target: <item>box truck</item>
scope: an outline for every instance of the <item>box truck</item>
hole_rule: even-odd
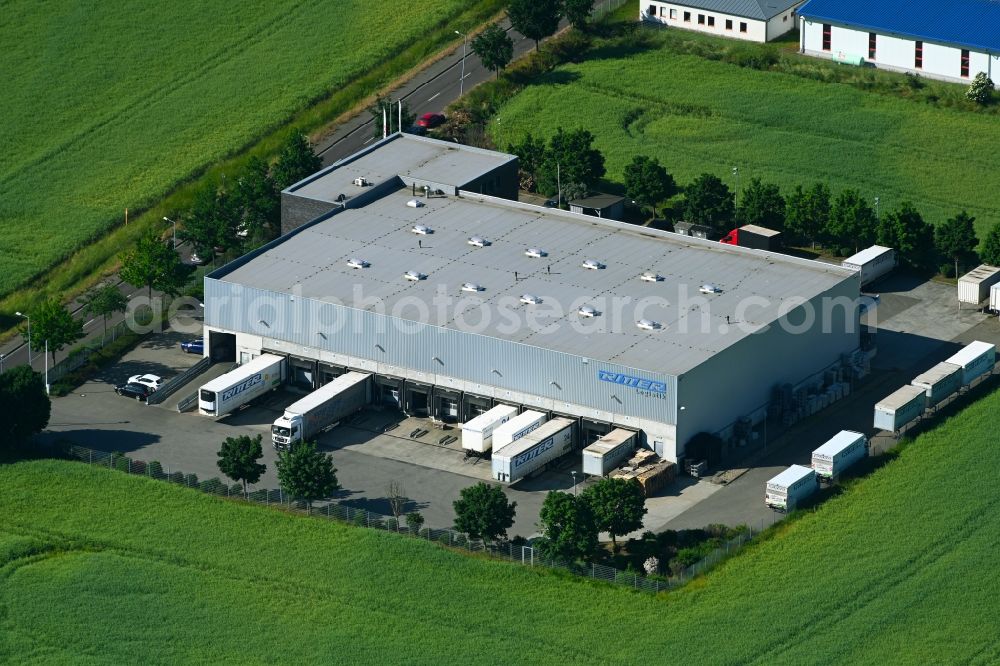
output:
[[[811,465],[819,479],[828,481],[837,478],[842,472],[867,455],[868,442],[866,436],[857,432],[844,430],[840,432],[812,453]]]
[[[926,407],[926,393],[924,389],[916,386],[909,385],[901,388],[875,405],[874,416],[874,426],[885,431],[896,432],[905,425],[922,415]]]
[[[969,304],[977,306],[989,297],[992,286],[1000,283],[1000,268],[987,265],[982,265],[959,278],[958,283],[958,299],[960,304]]]
[[[492,447],[494,451],[506,446],[519,439],[541,426],[547,419],[545,414],[530,409],[517,416],[513,417],[505,423],[494,428],[492,438]]]
[[[962,386],[967,386],[978,377],[992,372],[995,365],[995,344],[979,341],[973,341],[945,362],[962,367]]]
[[[492,468],[493,478],[504,483],[513,483],[543,468],[551,462],[571,451],[573,447],[573,433],[575,425],[574,421],[564,418],[554,418],[518,440],[501,448],[494,449],[492,460]]]
[[[637,436],[635,432],[622,429],[615,429],[584,449],[583,454],[582,470],[585,475],[599,476],[603,477],[616,468],[630,456],[636,445]]]
[[[285,379],[286,361],[285,357],[269,354],[263,354],[227,373],[216,378],[201,387],[199,391],[199,412],[204,415],[220,417],[231,412],[241,406],[281,385]]]
[[[492,447],[494,430],[499,426],[507,422],[517,414],[517,408],[509,405],[498,405],[466,422],[462,427],[462,447],[467,451],[478,453],[488,452]]]
[[[775,251],[779,250],[782,244],[781,232],[756,225],[745,225],[731,231],[719,241],[721,243],[762,250]]]
[[[875,245],[860,252],[842,261],[841,266],[856,271],[860,274],[861,286],[864,286],[891,272],[896,266],[896,257],[895,250],[891,248]]]
[[[814,493],[817,489],[817,480],[815,470],[799,465],[793,465],[766,483],[765,502],[767,506],[780,511],[792,511],[804,500]]]
[[[927,408],[934,407],[958,391],[962,385],[962,367],[951,363],[944,362],[938,364],[929,370],[921,374],[912,381],[911,385],[925,390]]]
[[[343,419],[353,414],[369,403],[371,398],[370,375],[366,373],[350,372],[340,376],[286,408],[283,414],[272,425],[272,442],[274,447],[279,450],[289,449],[299,442],[313,440],[319,432],[338,423]]]

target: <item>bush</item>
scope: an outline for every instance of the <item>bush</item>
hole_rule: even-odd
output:
[[[152,461],[148,464],[147,471],[148,475],[153,478],[160,479],[164,478],[164,473],[161,464],[157,461]]]
[[[451,545],[452,541],[450,532],[445,531],[445,532],[438,536],[437,541],[442,544],[447,545]]]
[[[200,489],[204,492],[214,494],[225,494],[227,489],[226,485],[217,477],[213,477],[200,483]]]
[[[249,494],[249,500],[254,502],[263,503],[267,502],[268,496],[268,491],[263,489],[252,491]]]
[[[131,463],[131,474],[147,475],[147,465],[145,461],[137,460],[133,460]]]
[[[762,70],[767,70],[772,68],[780,62],[780,58],[778,53],[774,48],[768,47],[741,46],[732,49],[727,55],[725,59],[726,61],[741,67]]]
[[[419,530],[419,537],[430,541],[432,534],[432,530],[426,527]]]
[[[241,483],[235,483],[230,485],[229,490],[229,494],[232,496],[243,496],[243,487]]]
[[[114,462],[114,467],[119,471],[127,473],[130,471],[130,459],[124,456],[117,456],[113,458]]]
[[[167,477],[168,481],[172,483],[179,484],[183,484],[185,481],[183,472],[176,471],[171,473]]]
[[[184,484],[190,487],[198,487],[199,482],[197,475],[192,473],[193,474],[187,474],[184,478]]]
[[[360,527],[367,527],[368,524],[366,512],[363,510],[356,510],[354,515],[353,522],[354,525]]]

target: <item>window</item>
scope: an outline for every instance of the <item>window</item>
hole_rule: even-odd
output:
[[[714,27],[715,25],[715,17],[713,16],[708,16],[707,19],[707,23],[709,27]]]
[[[685,11],[683,15],[683,19],[686,23],[691,21],[691,14],[689,11]]]
[[[698,24],[700,25],[704,25],[705,23],[705,15],[699,14],[698,17]]]
[[[915,41],[915,61],[914,65],[916,69],[922,69],[923,61],[923,41]]]
[[[670,19],[676,20],[677,18],[677,10],[672,8],[671,10],[670,8]]]
[[[725,22],[725,29],[728,30],[732,30],[733,28],[733,23],[731,19],[727,19]]]
[[[960,73],[961,77],[965,78],[969,78],[970,66],[970,50],[961,50],[961,66]]]
[[[661,18],[664,17],[664,16],[666,12],[666,8],[664,7],[660,7],[659,10],[659,15]]]
[[[823,24],[822,41],[822,50],[827,51],[831,51],[831,36],[832,28],[830,24]]]
[[[868,48],[868,60],[876,60],[876,50],[877,38],[876,33],[869,33]]]
[[[747,32],[747,23],[745,22],[740,22],[739,26],[739,30],[742,34]]]
[[[787,22],[788,20],[788,16],[787,14],[782,17],[783,22]]]

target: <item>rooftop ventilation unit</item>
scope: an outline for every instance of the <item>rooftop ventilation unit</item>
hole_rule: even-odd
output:
[[[647,282],[653,282],[653,283],[661,281],[665,278],[655,273],[647,272],[640,276],[640,280]]]
[[[704,294],[715,294],[722,293],[722,289],[718,286],[710,283],[706,283],[700,287],[699,291]]]
[[[363,259],[357,258],[350,258],[347,262],[348,267],[355,269],[361,269],[366,268],[370,266],[369,262]]]
[[[485,247],[491,245],[490,241],[484,238],[477,236],[473,236],[468,239],[467,244],[477,247]]]
[[[353,184],[358,187],[368,187],[372,183],[363,177],[358,177],[353,180]]]
[[[461,288],[462,291],[467,292],[479,292],[484,290],[483,286],[473,283],[464,283]]]
[[[599,261],[594,259],[587,259],[582,263],[582,267],[592,270],[597,270],[605,268],[605,265]]]
[[[417,199],[409,199],[406,204],[408,207],[415,208],[419,208],[425,206],[424,202]]]
[[[528,294],[524,294],[519,299],[522,304],[530,305],[539,304],[543,301],[541,298],[534,295]]]
[[[525,250],[525,255],[532,258],[542,258],[548,256],[548,254],[545,250],[538,248],[529,248]]]
[[[590,306],[583,306],[578,309],[577,313],[579,316],[591,318],[595,317],[599,315],[598,311],[594,308]]]
[[[637,327],[643,330],[653,331],[661,328],[661,324],[655,321],[646,319],[642,319],[636,322]]]
[[[426,235],[433,234],[433,229],[427,226],[418,224],[412,227],[411,230],[412,233],[420,235]]]
[[[411,281],[418,281],[426,279],[426,275],[419,272],[410,270],[404,274],[404,279]]]

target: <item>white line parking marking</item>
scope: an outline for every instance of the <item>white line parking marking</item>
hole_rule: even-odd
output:
[[[441,93],[442,92],[438,92],[427,100],[427,102],[430,102],[437,98]]]

